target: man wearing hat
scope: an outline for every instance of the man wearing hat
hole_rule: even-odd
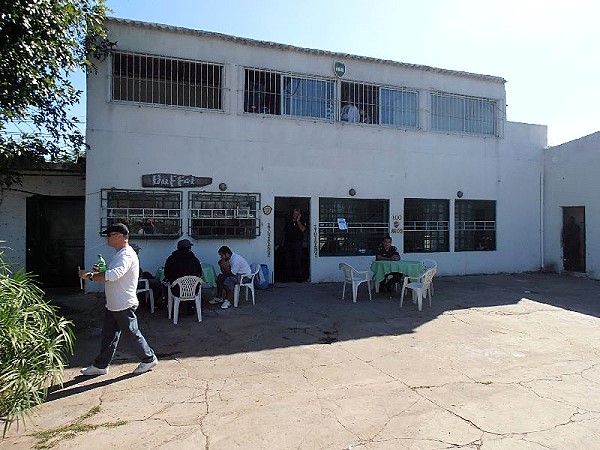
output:
[[[191,250],[193,244],[187,239],[182,239],[177,243],[177,248],[166,260],[164,268],[164,282],[173,282],[179,278],[185,276],[193,276],[202,277],[202,268],[199,260]],[[179,296],[179,286],[173,286],[173,295]],[[192,314],[191,308],[193,308],[192,303],[194,302],[184,302],[190,308],[187,312]]]
[[[79,273],[80,278],[105,283],[106,308],[102,330],[102,337],[100,353],[96,358],[93,365],[81,370],[81,374],[90,376],[106,374],[116,351],[119,340],[122,334],[135,354],[142,361],[132,373],[137,374],[146,373],[159,363],[155,354],[138,328],[138,322],[135,312],[139,304],[136,293],[139,275],[139,261],[136,253],[128,244],[129,231],[126,225],[116,222],[101,233],[107,237],[107,244],[115,249],[116,253],[108,264],[106,272],[98,272],[96,265],[91,273],[81,269]]]

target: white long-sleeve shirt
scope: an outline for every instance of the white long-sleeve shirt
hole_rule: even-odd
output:
[[[136,293],[139,275],[139,262],[137,254],[131,247],[127,245],[116,253],[111,260],[105,273],[106,284],[105,282],[106,308],[111,311],[122,311],[129,308],[138,306],[139,304]]]

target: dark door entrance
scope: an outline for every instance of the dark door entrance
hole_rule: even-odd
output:
[[[26,250],[26,271],[35,273],[44,287],[71,287],[80,285],[77,275],[78,266],[83,265],[84,259],[84,232],[85,226],[83,197],[60,197],[34,196],[27,199]]]
[[[300,208],[302,217],[305,222],[307,227],[302,244],[301,261],[301,280],[308,280],[310,277],[310,232],[311,228],[310,219],[310,198],[302,197],[275,197],[274,222],[274,281],[279,282],[296,281],[296,277],[291,272],[292,263],[290,251],[282,245],[285,225],[287,220],[291,220],[292,213],[294,208]]]
[[[586,272],[586,263],[585,259],[586,251],[585,218],[585,207],[563,207],[563,225],[561,233],[561,242],[563,254],[563,269],[566,271],[581,272]]]

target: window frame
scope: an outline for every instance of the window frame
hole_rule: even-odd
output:
[[[130,237],[149,239],[171,239],[180,237],[182,233],[182,192],[169,190],[142,190],[120,189],[101,189],[101,204],[100,233],[112,224],[119,222],[125,223],[128,227],[130,232]],[[150,219],[154,225],[151,233],[144,226],[146,219]],[[173,229],[173,232],[155,232],[158,224],[169,229]],[[175,203],[173,208],[160,208],[160,203]],[[127,205],[133,201],[142,202],[136,206]],[[114,194],[123,197],[113,199],[109,198]],[[119,202],[119,205],[111,206],[112,201]],[[155,206],[151,205],[154,200]],[[128,200],[127,196],[131,196]]]
[[[405,253],[428,253],[449,252],[449,223],[450,203],[448,199],[404,198],[404,230],[403,249]]]
[[[457,199],[455,202],[455,216],[454,220],[455,232],[455,252],[474,251],[497,251],[497,237],[496,233],[497,215],[497,202],[494,200],[481,200]],[[466,211],[467,208],[472,211]],[[493,216],[493,220],[489,219]]]
[[[188,191],[188,234],[195,239],[257,239],[261,234],[261,193],[223,192]],[[208,233],[200,233],[201,230],[211,231]]]
[[[319,215],[318,238],[319,257],[362,256],[371,256],[375,255],[377,247],[384,236],[389,235],[389,199],[357,199],[326,197],[319,197]],[[338,225],[337,218],[345,218],[348,230],[340,230]],[[375,214],[379,215],[378,220],[369,221],[364,220]],[[377,212],[377,208],[382,210]]]
[[[472,135],[489,136],[499,137],[499,117],[497,105],[497,100],[481,97],[477,97],[437,91],[430,92],[431,110],[431,130],[441,132],[452,132]],[[487,117],[486,112],[487,107],[487,112],[491,113],[491,117]]]

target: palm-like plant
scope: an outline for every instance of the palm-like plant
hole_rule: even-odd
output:
[[[72,354],[74,340],[73,323],[57,314],[57,308],[49,304],[44,298],[44,293],[36,283],[31,275],[20,270],[12,274],[9,266],[4,260],[0,251],[0,421],[4,422],[3,435],[7,432],[12,423],[17,421],[33,407],[39,405],[46,399],[48,387],[52,384],[62,382],[63,369],[67,363],[67,352]]]

